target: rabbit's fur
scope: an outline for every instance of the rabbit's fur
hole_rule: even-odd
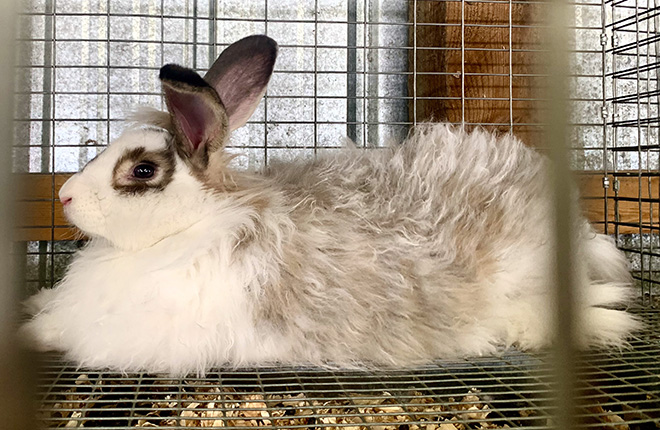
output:
[[[257,104],[251,98],[238,108],[244,93],[260,99],[263,88],[244,91],[233,98],[214,85],[218,100],[185,68],[161,72],[170,115],[156,115],[150,125],[131,127],[61,189],[67,216],[92,239],[76,256],[63,281],[53,290],[43,290],[26,304],[33,316],[23,329],[41,348],[62,350],[80,365],[124,371],[203,372],[211,366],[276,363],[352,366],[411,365],[439,358],[492,353],[499,347],[513,344],[533,350],[550,343],[553,324],[553,211],[546,159],[508,134],[501,136],[443,125],[421,125],[401,144],[378,150],[347,149],[309,161],[274,163],[262,174],[234,171],[222,149],[229,131],[241,125]],[[610,308],[628,300],[630,279],[625,259],[608,237],[595,233],[585,219],[576,220],[578,340],[582,346],[620,346],[639,323],[627,312]],[[191,103],[212,104],[199,126],[179,104]],[[136,181],[131,169],[145,160],[156,166],[156,175],[147,181]],[[275,44],[263,36],[252,40],[268,59]],[[268,79],[251,79],[264,87]],[[207,124],[217,116],[220,125]],[[200,116],[200,108],[188,109]]]

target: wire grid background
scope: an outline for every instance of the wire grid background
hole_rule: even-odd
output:
[[[415,121],[418,103],[424,99],[415,93],[417,76],[456,76],[465,83],[466,69],[417,72],[418,52],[441,50],[466,53],[466,46],[417,46],[417,25],[444,31],[457,23],[430,23],[415,14],[418,4],[453,0],[280,0],[156,1],[41,0],[32,2],[20,19],[14,171],[55,175],[77,171],[123,130],[122,121],[136,105],[163,106],[156,72],[164,63],[175,62],[204,72],[226,45],[242,37],[265,32],[280,43],[280,55],[266,96],[249,123],[233,135],[228,149],[241,155],[235,159],[239,168],[258,169],[274,159],[314,155],[342,147],[344,135],[365,147],[377,147],[402,138]],[[333,374],[310,370],[269,369],[223,372],[202,380],[169,380],[145,375],[128,378],[115,375],[81,373],[61,362],[58,357],[47,358],[41,377],[41,416],[45,425],[113,428],[158,425],[188,428],[213,425],[305,428],[387,426],[381,428],[494,428],[503,427],[547,428],[550,424],[548,368],[543,358],[510,351],[502,357],[438,364],[428,368],[377,374]],[[613,175],[604,204],[615,205],[614,217],[606,221],[614,227],[618,245],[628,253],[647,304],[652,304],[658,264],[657,205],[660,197],[652,179],[658,176],[657,14],[655,0],[586,1],[572,2],[574,21],[570,25],[573,36],[571,83],[572,167],[578,170],[607,172]],[[659,428],[657,315],[647,311],[650,326],[623,355],[595,353],[585,358],[581,414],[587,428]],[[19,255],[26,255],[27,294],[56,283],[79,242],[49,240],[17,245]],[[621,234],[617,208],[630,203],[650,212],[650,218],[634,224],[637,234]],[[498,3],[509,7],[509,23],[496,25],[510,31],[521,26],[510,18],[513,6],[542,2],[477,0],[461,4],[465,8]],[[513,81],[523,76],[509,63],[508,121],[490,125],[515,127]],[[637,176],[640,198],[618,196],[618,177]],[[542,52],[541,47],[514,48],[510,38],[509,45],[491,49],[510,53]],[[488,24],[460,22],[461,31],[477,31]],[[468,102],[464,87],[456,101],[463,106]],[[57,204],[54,184],[50,204]],[[488,71],[471,73],[488,77]]]
[[[614,178],[614,227],[619,247],[625,250],[633,263],[633,276],[641,283],[644,303],[655,305],[655,297],[658,283],[658,207],[659,197],[656,179],[659,173],[658,158],[658,125],[660,121],[658,106],[660,91],[658,84],[658,67],[659,39],[657,31],[660,27],[658,4],[655,0],[627,1],[616,0],[607,3],[605,30],[610,37],[610,44],[603,47],[604,55],[608,60],[605,78],[611,78],[611,85],[604,85],[604,114],[607,120],[604,130],[605,141]],[[618,196],[618,179],[629,176],[637,177],[637,197]],[[625,205],[635,208],[640,215],[637,223],[621,222],[617,216]],[[637,234],[621,236],[618,231],[622,227],[633,227],[637,229]],[[641,214],[645,211],[649,214],[649,219],[643,219]]]
[[[509,11],[509,22],[490,24],[479,22],[438,23],[410,12],[425,3],[458,3],[453,0],[217,0],[206,1],[142,0],[34,0],[20,18],[18,49],[17,116],[13,159],[16,172],[61,174],[78,171],[124,129],[122,121],[137,105],[163,106],[157,72],[164,63],[175,62],[204,72],[223,48],[237,39],[255,33],[267,33],[280,43],[280,54],[267,94],[248,124],[234,133],[227,150],[239,154],[235,164],[244,169],[258,169],[274,158],[309,157],[341,147],[346,136],[365,148],[400,140],[414,124],[419,103],[448,99],[464,106],[467,101],[488,101],[488,95],[466,97],[465,88],[456,96],[439,95],[417,96],[417,79],[450,76],[464,81],[470,77],[495,78],[499,75],[487,70],[466,71],[463,64],[452,70],[416,70],[419,53],[480,51],[509,52],[507,116],[491,121],[491,125],[514,129],[521,126],[538,127],[539,123],[517,124],[514,120],[514,104],[525,100],[513,92],[516,80],[537,74],[516,70],[514,56],[541,51],[541,47],[533,44],[514,46],[511,36],[513,30],[540,24],[514,22]],[[607,83],[603,81],[601,2],[589,0],[572,4],[575,12],[572,85],[573,167],[579,170],[605,170],[602,105]],[[27,243],[18,253],[27,255],[28,293],[54,284],[62,275],[77,242],[53,240]],[[510,32],[508,46],[468,47],[462,46],[418,46],[416,38],[419,29],[443,32],[460,26],[461,32],[496,29]],[[467,3],[471,8],[492,5],[518,5],[543,4],[535,1],[481,0]],[[630,158],[617,158],[628,169],[638,168]],[[50,206],[54,214],[57,194],[54,179]]]

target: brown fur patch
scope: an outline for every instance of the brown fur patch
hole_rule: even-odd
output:
[[[200,169],[193,165],[189,164],[193,175],[205,185],[209,189],[215,192],[221,193],[232,192],[236,191],[240,188],[238,184],[240,174],[234,171],[228,166],[233,156],[227,154],[223,151],[219,151],[211,154],[208,161],[205,169]]]
[[[141,195],[149,191],[161,191],[171,182],[175,169],[175,158],[174,154],[171,150],[167,149],[160,151],[148,151],[143,147],[138,147],[125,152],[115,165],[113,170],[112,187],[121,194],[128,195]],[[148,179],[136,178],[133,174],[134,168],[141,164],[148,164],[155,167],[155,173],[153,177]]]

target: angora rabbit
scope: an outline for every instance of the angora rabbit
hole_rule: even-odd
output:
[[[443,125],[420,126],[402,144],[381,150],[348,149],[312,160],[272,164],[262,175],[234,170],[223,148],[231,132],[246,122],[264,94],[276,58],[277,44],[266,36],[250,36],[226,48],[203,79],[191,69],[166,64],[159,73],[168,110],[147,115],[150,122],[131,127],[59,190],[66,217],[91,239],[73,261],[64,279],[54,289],[41,291],[25,304],[32,316],[22,329],[41,349],[60,350],[81,366],[126,371],[201,373],[213,366],[237,366],[275,363],[332,366],[397,366],[423,363],[433,359],[492,353],[499,347],[513,345],[532,350],[552,342],[553,211],[546,159],[508,135],[500,136]],[[639,322],[627,312],[612,308],[628,300],[630,279],[625,259],[608,237],[596,233],[583,217],[577,224],[578,339],[582,347],[620,345]]]

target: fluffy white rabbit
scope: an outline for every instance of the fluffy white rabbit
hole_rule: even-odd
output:
[[[26,302],[31,317],[22,330],[41,349],[60,350],[83,367],[178,374],[201,373],[213,366],[261,365],[271,363],[353,366],[396,366],[422,363],[433,359],[492,353],[500,346],[514,345],[531,350],[551,343],[553,272],[553,211],[546,159],[510,135],[496,136],[480,130],[469,132],[445,125],[421,125],[402,144],[381,150],[348,149],[314,159],[272,165],[262,175],[234,170],[223,148],[231,132],[245,123],[261,99],[273,69],[278,45],[266,36],[251,36],[228,46],[203,79],[191,69],[166,64],[159,72],[169,112],[152,113],[146,122],[130,128],[60,189],[66,217],[91,239],[75,257],[64,279],[53,290],[44,290]],[[583,217],[577,222],[578,338],[582,346],[619,346],[639,324],[633,316],[614,307],[628,300],[630,279],[625,259],[608,237],[596,233]]]

